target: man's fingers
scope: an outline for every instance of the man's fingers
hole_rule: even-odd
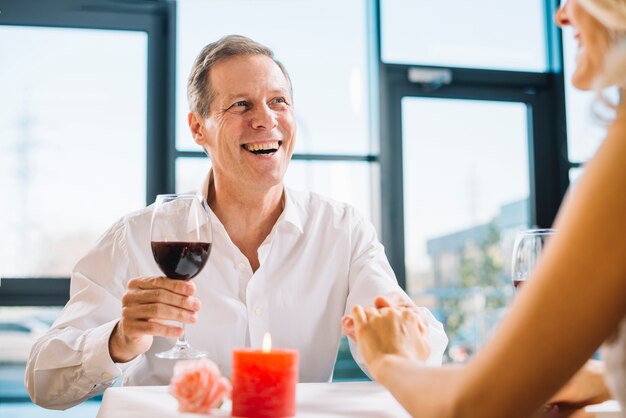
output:
[[[410,309],[403,309],[401,312],[401,314],[404,319],[407,319],[414,320],[415,322],[419,322],[419,318],[415,311]]]
[[[384,308],[387,307],[387,308],[392,307],[392,306],[391,302],[385,297],[383,296],[379,296],[375,298],[374,302],[374,306],[378,309]]]
[[[344,331],[353,329],[354,327],[354,321],[352,317],[348,315],[346,315],[342,318],[341,323],[342,323],[342,327]]]
[[[171,320],[180,322],[191,323],[197,322],[197,313],[160,303],[152,303],[150,304],[145,304],[140,306],[140,315],[136,316],[150,319]]]
[[[133,288],[146,290],[155,289],[165,289],[171,292],[186,296],[190,296],[194,294],[196,290],[196,284],[192,281],[175,280],[164,277],[148,277],[146,278],[137,278],[131,279],[128,283],[128,288],[133,290]]]
[[[402,315],[403,319],[409,320],[416,324],[421,334],[428,335],[430,326],[428,322],[425,319],[423,315],[419,310],[415,309],[402,309]]]
[[[160,288],[153,288],[148,290],[136,289],[131,289],[124,294],[122,298],[122,302],[123,306],[131,306],[137,304],[144,304],[161,303],[195,312],[201,308],[201,303],[197,298],[190,296],[186,296],[171,292],[168,290]]]
[[[198,316],[197,312],[187,310],[161,303],[150,303],[146,304],[142,304],[126,305],[122,307],[122,318],[128,321],[150,321],[148,320],[175,321],[185,323],[196,323],[198,320]]]
[[[352,311],[352,317],[355,327],[359,327],[363,325],[363,324],[367,322],[367,318],[365,313],[363,307],[359,305],[357,305],[352,308],[351,313]]]
[[[364,310],[367,320],[369,321],[374,318],[380,316],[380,313],[378,309],[374,307],[368,307]]]
[[[415,303],[409,298],[405,293],[395,292],[390,292],[384,295],[384,296],[389,302],[393,307],[400,308],[409,308],[416,307]]]
[[[162,277],[149,277],[147,278],[135,278],[130,280],[128,284],[128,288],[122,299],[122,304],[124,308],[131,308],[134,317],[144,319],[159,318],[163,319],[178,320],[184,322],[190,322],[184,318],[185,313],[181,309],[192,313],[201,309],[201,303],[197,298],[190,296],[195,293],[195,283],[169,279]],[[168,305],[178,310],[176,311],[168,310],[163,306],[159,305]]]
[[[136,337],[140,337],[147,335],[165,337],[177,337],[182,335],[182,328],[178,326],[163,323],[158,321],[137,320],[125,324],[124,334],[131,338]]]

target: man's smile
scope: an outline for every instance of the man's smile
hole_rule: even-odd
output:
[[[274,141],[270,142],[258,143],[243,144],[241,147],[245,150],[257,155],[268,154],[272,154],[278,151],[278,150],[282,144],[282,141]]]

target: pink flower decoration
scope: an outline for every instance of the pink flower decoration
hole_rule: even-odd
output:
[[[187,360],[177,362],[174,368],[174,373],[169,386],[169,392],[178,400],[180,412],[201,413],[208,414],[211,409],[220,405],[230,394],[232,388],[230,382],[222,376],[218,366],[213,362],[207,359],[203,358],[199,360]]]

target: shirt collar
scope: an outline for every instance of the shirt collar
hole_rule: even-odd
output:
[[[284,187],[283,197],[285,203],[283,211],[276,223],[277,225],[283,222],[286,222],[292,225],[301,233],[303,233],[303,223],[300,214],[300,207],[294,198],[292,191],[286,187]],[[213,171],[211,168],[203,181],[202,185],[198,193],[202,195],[207,202],[209,188],[213,186]]]
[[[292,191],[288,188],[284,186],[284,194],[285,206],[283,212],[279,218],[277,223],[283,220],[291,224],[301,233],[303,233],[303,224],[301,214],[301,209],[300,207],[294,198]]]

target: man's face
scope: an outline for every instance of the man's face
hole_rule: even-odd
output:
[[[288,82],[280,69],[271,58],[260,55],[248,55],[229,58],[216,64],[211,68],[209,78],[216,97],[211,104],[208,117],[203,121],[199,115],[190,114],[189,123],[196,142],[208,148],[216,180],[235,184],[241,191],[251,188],[256,191],[267,190],[271,187],[282,183],[294,147],[296,126]]]

